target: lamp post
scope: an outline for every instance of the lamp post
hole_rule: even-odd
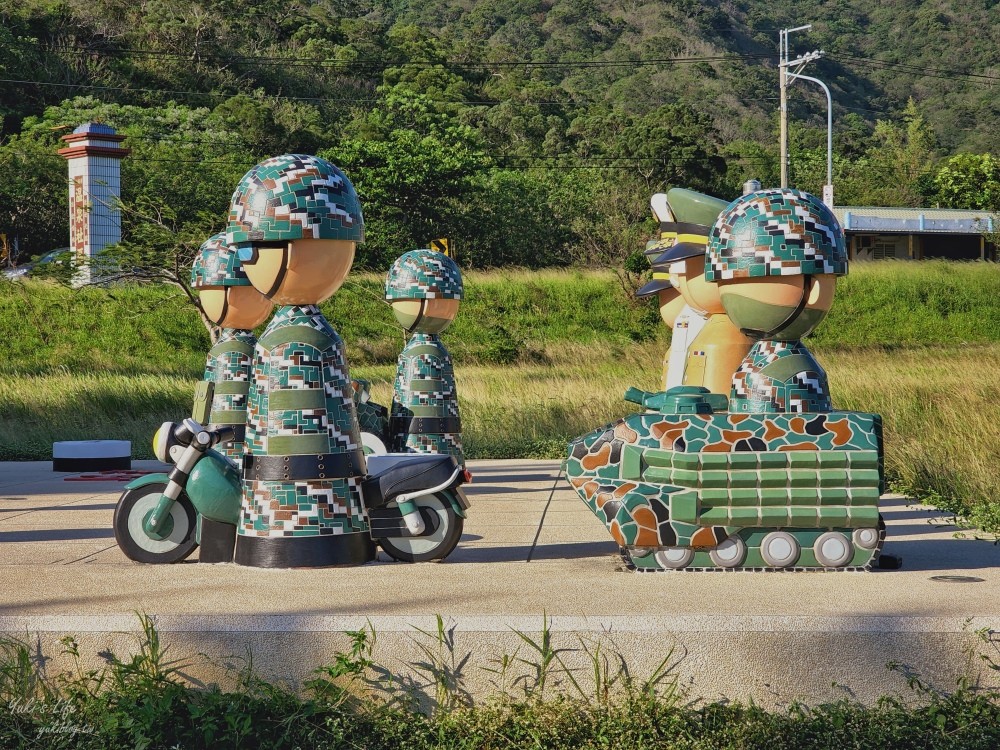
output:
[[[829,87],[823,82],[816,78],[798,73],[789,73],[788,77],[791,83],[798,79],[809,81],[820,85],[826,94],[828,109],[827,126],[827,178],[823,190],[823,201],[831,210],[834,206],[832,175],[832,97]]]
[[[779,61],[780,111],[780,131],[781,187],[787,187],[788,181],[787,105],[787,87],[797,79],[801,79],[813,82],[821,86],[826,94],[828,107],[827,160],[827,179],[823,189],[823,202],[833,209],[832,162],[832,97],[829,88],[820,80],[801,73],[806,64],[821,57],[824,53],[819,50],[808,53],[793,60],[788,60],[789,48],[788,37],[790,33],[812,29],[810,24],[779,31]]]

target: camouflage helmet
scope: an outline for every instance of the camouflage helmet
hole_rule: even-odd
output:
[[[226,232],[221,232],[212,236],[201,245],[200,250],[194,261],[191,274],[191,284],[193,288],[228,286],[251,286],[250,282],[238,258],[236,249],[226,243]]]
[[[794,189],[776,188],[750,193],[735,200],[720,215],[712,228],[706,254],[705,277],[707,281],[786,275],[847,274],[848,260],[843,232],[833,212],[815,196]]]
[[[252,168],[242,179],[232,197],[226,239],[231,245],[244,246],[257,242],[277,242],[300,239],[328,239],[364,242],[364,228],[361,208],[355,188],[340,169],[325,159],[309,155],[291,154],[271,158]]]
[[[452,299],[461,300],[463,296],[463,284],[460,270],[454,260],[444,254],[427,249],[419,249],[404,253],[393,264],[387,273],[385,297],[387,301],[413,299]]]

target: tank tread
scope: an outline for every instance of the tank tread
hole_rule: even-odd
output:
[[[711,567],[691,567],[680,569],[658,568],[640,568],[633,563],[625,548],[620,548],[620,554],[624,564],[629,571],[644,574],[666,573],[673,574],[700,573],[730,573],[753,572],[778,573],[812,572],[835,573],[870,572],[878,558],[874,556],[869,565],[835,568],[820,566],[779,568],[773,567],[741,567],[733,568]]]
[[[878,539],[866,563],[862,565],[830,566],[816,565],[791,565],[786,567],[757,565],[728,567],[718,566],[689,566],[680,568],[636,566],[627,547],[619,547],[619,554],[627,570],[639,573],[726,573],[749,572],[784,573],[807,572],[836,573],[869,572],[878,565],[886,537],[886,530],[884,520],[880,514],[878,528]],[[886,567],[898,567],[898,565]]]

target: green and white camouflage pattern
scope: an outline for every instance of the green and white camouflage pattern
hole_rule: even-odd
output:
[[[364,226],[360,203],[353,185],[340,169],[324,159],[312,155],[290,154],[271,158],[257,165],[244,176],[232,197],[227,234],[228,244],[245,245],[260,241],[267,242],[303,239],[328,239],[364,242]]]
[[[364,379],[354,378],[352,384],[354,391],[353,398],[358,418],[359,425],[361,432],[371,434],[379,438],[385,445],[389,444],[388,426],[389,422],[389,411],[386,407],[371,400],[370,395],[370,382]]]
[[[368,522],[358,484],[366,472],[358,423],[343,342],[314,304],[281,307],[261,336],[255,350],[254,374],[248,400],[247,456],[319,456],[345,453],[358,471],[351,476],[319,477],[291,477],[286,481],[257,481],[245,469],[243,502],[238,534],[242,536],[275,537],[308,537],[368,533]]]
[[[734,375],[729,411],[740,413],[824,413],[832,410],[828,381],[825,371],[805,346],[798,341],[786,342],[770,340],[757,341]]]
[[[843,232],[833,212],[815,196],[788,187],[754,192],[736,199],[719,216],[711,230],[706,256],[705,280],[730,279],[784,275],[847,274],[848,261]]]
[[[202,244],[193,264],[191,276],[191,286],[196,289],[207,287],[250,286],[250,282],[238,258],[236,249],[226,243],[226,233],[222,232],[212,236]]]
[[[417,333],[412,336],[399,357],[390,419],[391,451],[452,454],[460,464],[464,464],[459,407],[452,360],[438,335]]]
[[[231,459],[238,468],[242,468],[244,448],[244,438],[247,419],[247,401],[253,370],[253,355],[257,340],[251,331],[238,329],[223,329],[219,338],[208,354],[203,380],[213,384],[213,394],[209,419],[211,428],[230,426],[236,430],[237,439],[229,443],[217,446],[216,450]]]
[[[870,568],[879,556],[884,535],[877,502],[884,488],[882,425],[878,415],[850,412],[818,414],[744,414],[714,411],[705,403],[666,398],[663,410],[631,415],[571,442],[565,467],[568,480],[622,548],[627,564],[639,570],[695,570],[784,569],[857,570]],[[776,559],[775,548],[789,553]]]
[[[449,257],[441,253],[427,249],[419,249],[404,253],[391,265],[386,278],[386,299],[390,301],[413,299],[462,299],[464,290],[461,273],[457,264]]]

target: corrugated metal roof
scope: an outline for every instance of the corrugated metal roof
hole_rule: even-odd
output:
[[[836,206],[833,210],[845,231],[918,234],[925,233],[958,234],[980,234],[994,229],[992,212],[977,210],[921,208]]]

